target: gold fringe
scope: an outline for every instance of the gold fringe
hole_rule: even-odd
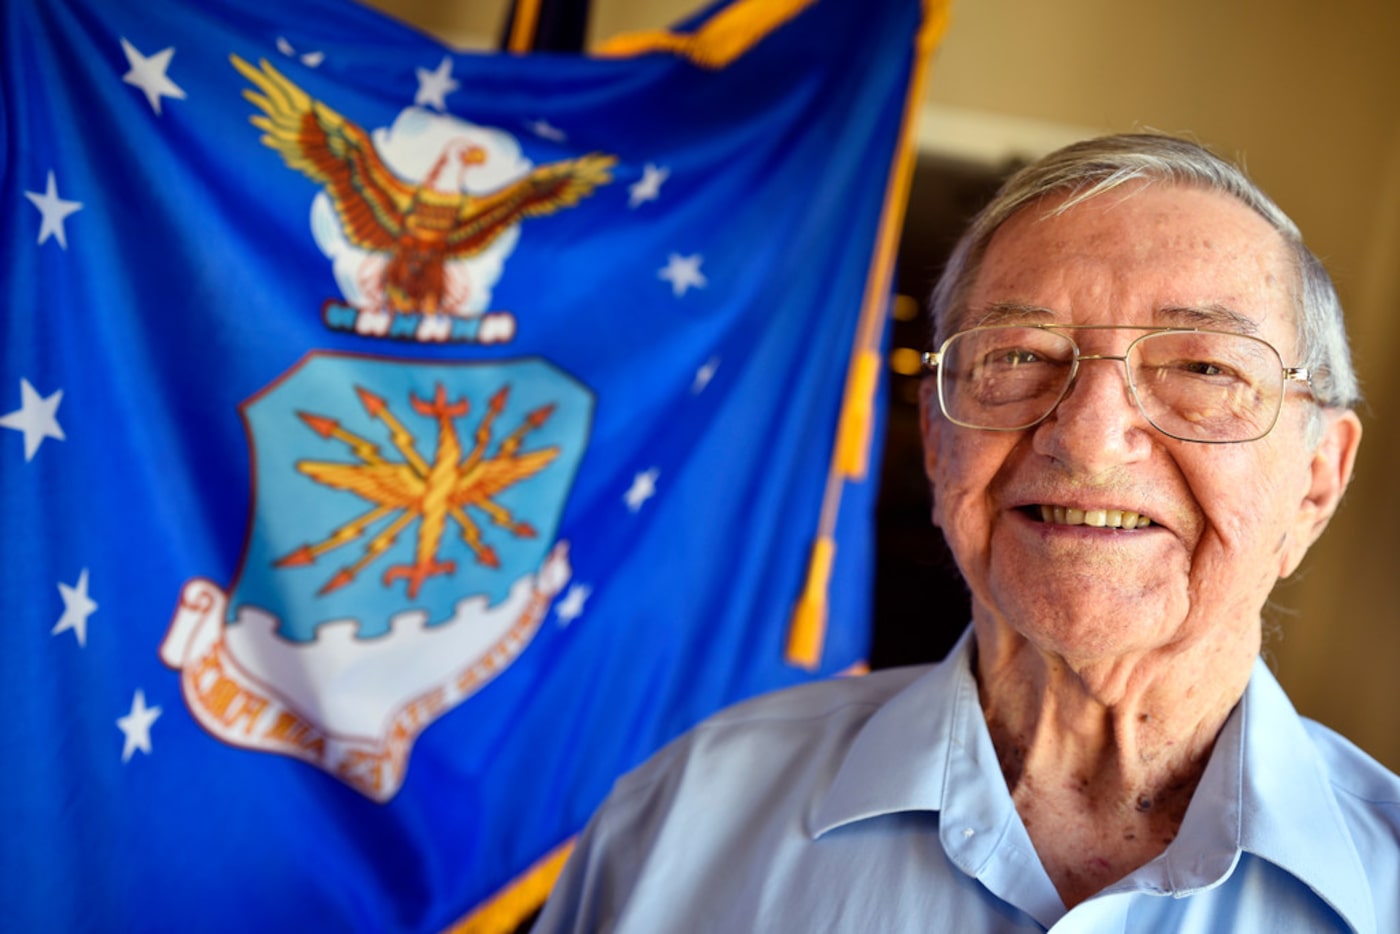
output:
[[[820,662],[826,629],[828,609],[827,597],[836,549],[834,539],[828,536],[817,539],[813,546],[806,585],[791,620],[785,657],[788,664],[812,670],[816,669]]]
[[[840,434],[837,447],[838,470],[844,478],[857,481],[865,479],[868,469],[874,419],[875,398],[882,359],[877,349],[866,348],[860,351],[852,365],[852,372],[840,422]]]
[[[828,596],[836,549],[833,534],[841,487],[846,478],[861,479],[867,472],[874,397],[881,361],[873,340],[877,339],[913,171],[912,135],[932,51],[946,30],[949,0],[925,0],[924,22],[916,41],[916,58],[877,241],[858,329],[818,537],[814,543],[805,586],[791,621],[786,655],[788,663],[814,670],[820,663],[827,622]],[[816,0],[738,0],[689,36],[660,31],[623,34],[594,49],[600,57],[631,57],[652,52],[674,52],[702,67],[717,69],[729,65],[770,32],[791,19]],[[446,934],[504,934],[513,930],[545,901],[575,844],[572,838],[554,849],[491,898],[449,928]],[[539,0],[522,0],[517,7],[509,44],[511,52],[528,51],[538,17]],[[869,669],[858,662],[842,673],[856,675]]]
[[[511,30],[508,40],[508,51],[518,54],[525,54],[532,50],[538,23],[542,0],[515,0]]]
[[[559,845],[518,877],[447,930],[444,934],[506,934],[513,931],[533,912],[543,905],[574,846],[574,840],[570,839]]]
[[[790,623],[786,659],[791,664],[814,670],[820,662],[825,637],[836,522],[845,481],[862,478],[868,466],[871,430],[879,367],[878,345],[888,301],[896,252],[915,164],[914,134],[932,53],[946,30],[950,0],[923,0],[923,22],[915,41],[915,60],[910,77],[901,129],[893,155],[876,243],[868,273],[861,313],[847,376],[845,394],[814,545],[803,590]]]
[[[693,34],[679,34],[664,30],[653,30],[622,34],[607,40],[595,47],[592,54],[607,58],[627,58],[655,52],[668,52],[688,59],[700,67],[711,69],[724,68],[743,55],[764,37],[798,15],[816,0],[737,0],[708,20]]]

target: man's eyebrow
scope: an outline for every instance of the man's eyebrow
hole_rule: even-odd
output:
[[[1255,336],[1260,329],[1257,321],[1224,305],[1212,304],[1202,305],[1168,305],[1158,308],[1154,316],[1156,325],[1168,327],[1197,328],[1230,331]],[[958,323],[958,329],[988,326],[1026,324],[1053,324],[1060,315],[1054,309],[1019,301],[997,301],[989,303],[980,309],[966,313]]]
[[[967,313],[959,324],[961,328],[1003,325],[1012,325],[1022,323],[1049,323],[1058,316],[1054,310],[1041,306],[1015,301],[996,301],[988,304],[978,311]]]
[[[1158,322],[1169,326],[1213,329],[1231,331],[1254,336],[1259,330],[1258,322],[1249,317],[1226,306],[1214,304],[1202,306],[1165,306],[1158,309],[1155,316]]]

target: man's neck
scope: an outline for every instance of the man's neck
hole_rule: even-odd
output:
[[[1246,686],[1256,647],[1183,646],[1104,664],[1046,656],[1018,638],[985,638],[980,629],[976,669],[981,703],[1008,788],[1040,858],[1068,909],[1159,855],[1175,837],[1220,730]]]

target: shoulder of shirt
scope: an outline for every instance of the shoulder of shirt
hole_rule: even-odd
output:
[[[1400,829],[1400,777],[1339,733],[1313,720],[1300,718],[1322,759],[1330,782],[1335,790],[1360,804],[1369,805],[1389,814],[1391,821]]]
[[[760,695],[718,711],[669,743],[640,766],[617,781],[613,796],[626,795],[677,771],[688,760],[700,755],[709,760],[724,756],[727,748],[762,740],[794,747],[807,747],[818,737],[829,737],[837,733],[851,736],[888,700],[934,667],[923,665],[885,669],[858,676],[845,676],[812,682]]]
[[[701,722],[696,729],[722,729],[728,726],[760,721],[819,720],[855,706],[880,705],[928,671],[932,666],[923,665],[885,669],[856,676],[844,676],[812,682],[764,694],[725,708]]]

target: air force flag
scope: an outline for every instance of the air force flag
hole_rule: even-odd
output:
[[[12,930],[507,930],[541,901],[575,835],[617,776],[709,712],[755,693],[851,669],[867,650],[872,447],[883,317],[909,164],[910,114],[944,10],[936,0],[733,0],[671,30],[618,38],[586,57],[460,54],[360,6],[332,0],[8,0],[0,14],[0,241],[0,439],[1,761],[0,919]]]

